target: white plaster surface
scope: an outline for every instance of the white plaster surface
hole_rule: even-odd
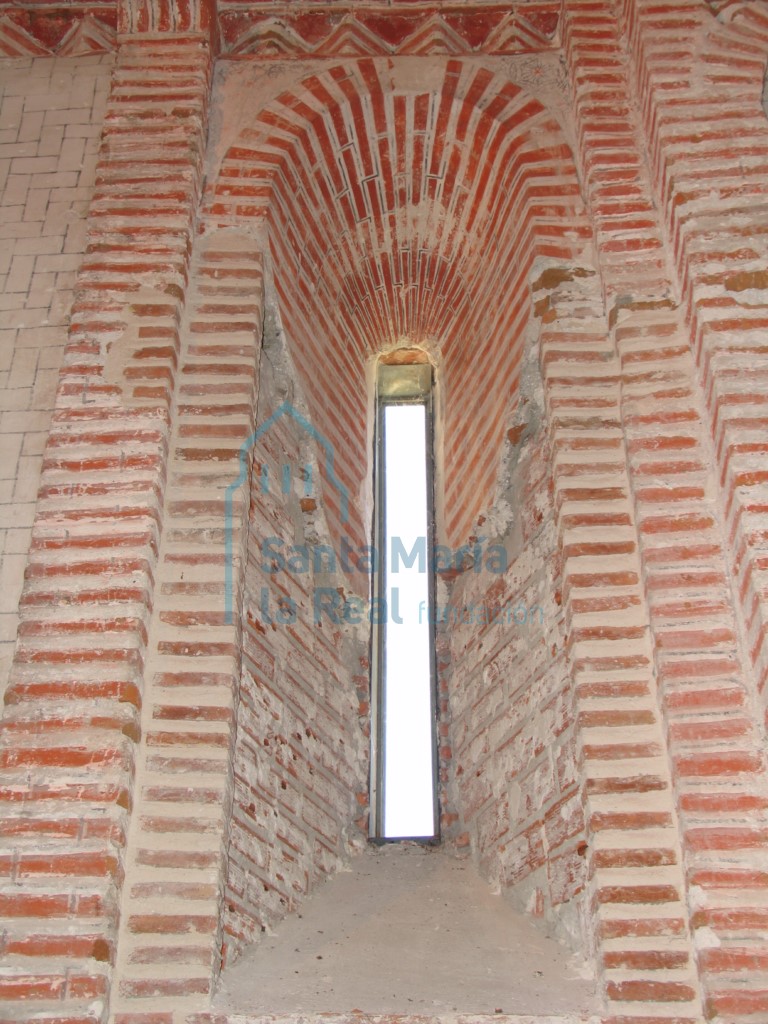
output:
[[[287,917],[276,932],[248,950],[223,973],[214,1007],[228,1014],[343,1012],[427,1014],[582,1014],[596,1010],[595,988],[584,962],[539,930],[528,916],[514,909],[505,897],[493,894],[469,860],[457,859],[445,848],[402,843],[369,848],[352,862],[350,870],[338,873],[302,904],[301,912]]]

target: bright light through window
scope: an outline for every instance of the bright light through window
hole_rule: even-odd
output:
[[[380,570],[373,593],[385,613],[374,629],[374,708],[372,783],[373,795],[373,836],[386,839],[436,837],[436,722],[433,668],[431,539],[431,369],[429,364],[380,367],[378,385],[376,539],[380,555]]]
[[[384,837],[430,837],[434,835],[433,747],[434,743],[430,627],[428,620],[430,604],[430,580],[426,558],[426,540],[429,534],[427,481],[426,412],[424,405],[389,405],[384,408],[384,549],[386,553],[385,592],[389,599],[384,639]]]

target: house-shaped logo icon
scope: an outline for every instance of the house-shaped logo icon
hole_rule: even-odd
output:
[[[239,459],[240,469],[238,476],[225,490],[225,623],[232,624],[234,612],[234,525],[233,515],[234,495],[248,480],[251,453],[278,421],[285,417],[293,419],[318,446],[318,455],[322,463],[326,478],[337,489],[339,496],[341,523],[347,523],[349,516],[349,493],[336,473],[333,446],[290,401],[285,401],[255,431],[241,446]],[[266,466],[261,468],[259,485],[263,493],[279,488],[282,494],[289,494],[292,490],[295,467],[287,463],[280,466],[276,481],[271,479]],[[312,492],[312,466],[307,464],[300,469],[306,496]]]

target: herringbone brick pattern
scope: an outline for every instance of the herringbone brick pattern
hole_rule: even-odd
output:
[[[92,57],[15,59],[0,63],[0,691],[4,689],[18,626],[17,609],[29,545],[45,438],[48,431],[63,348],[75,274],[85,246],[85,219],[94,183],[95,163],[112,60],[110,55]]]

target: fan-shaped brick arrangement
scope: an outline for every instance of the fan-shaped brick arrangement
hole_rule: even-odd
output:
[[[267,218],[284,323],[315,423],[335,447],[341,480],[353,496],[361,493],[367,476],[365,364],[376,351],[401,344],[423,345],[435,354],[445,395],[446,529],[451,544],[464,541],[495,483],[498,447],[518,379],[522,332],[531,308],[525,280],[536,255],[572,260],[591,235],[582,211],[575,167],[559,126],[534,98],[484,69],[451,60],[424,89],[413,89],[388,63],[369,59],[312,76],[264,110],[228,151],[208,200],[208,215],[220,223],[241,223],[244,218]],[[338,501],[328,493],[333,526],[340,528]],[[363,529],[359,516],[351,527],[362,543]]]

